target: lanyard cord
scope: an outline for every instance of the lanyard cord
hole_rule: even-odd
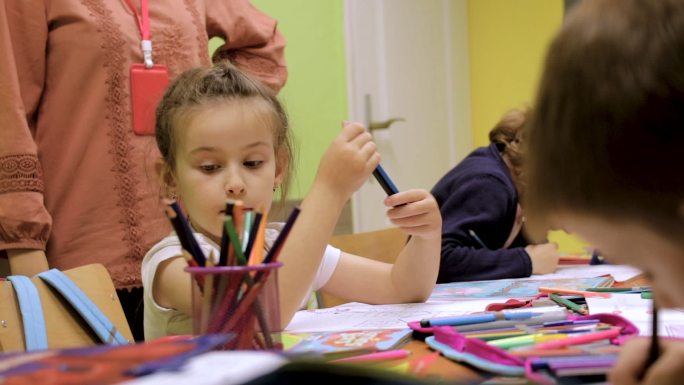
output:
[[[152,59],[152,44],[150,34],[150,23],[148,5],[148,0],[141,0],[141,14],[139,15],[135,6],[133,5],[132,0],[125,0],[128,7],[133,13],[136,19],[138,28],[141,34],[142,39],[141,44],[145,66],[149,68],[153,67],[154,63]]]

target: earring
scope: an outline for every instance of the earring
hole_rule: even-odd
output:
[[[273,192],[276,192],[277,188],[278,190],[279,185],[274,185],[273,190]]]

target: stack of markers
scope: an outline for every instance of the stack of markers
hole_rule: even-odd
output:
[[[205,256],[193,235],[191,229],[180,208],[176,202],[168,202],[167,213],[179,238],[189,267],[185,269],[193,276],[199,291],[193,298],[193,334],[233,333],[234,337],[225,345],[223,349],[282,349],[276,330],[280,330],[280,320],[277,281],[277,269],[282,265],[277,258],[285,240],[299,213],[298,207],[293,210],[279,235],[264,257],[266,248],[265,239],[267,213],[263,210],[244,210],[242,202],[229,200],[226,205],[225,216],[219,255]]]

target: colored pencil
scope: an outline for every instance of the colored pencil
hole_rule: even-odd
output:
[[[283,228],[271,247],[269,251],[263,261],[264,263],[268,263],[276,261],[279,253],[290,231],[300,212],[299,208],[295,206],[292,211],[287,220]]]
[[[580,290],[563,288],[543,287],[539,287],[538,290],[541,293],[552,294],[550,293],[559,294],[578,295],[586,297],[610,298],[611,294],[609,293],[592,292]]]
[[[556,303],[561,306],[568,308],[568,309],[580,314],[585,315],[588,313],[586,309],[579,305],[569,300],[558,295],[551,293],[553,294],[549,294],[549,298]]]
[[[658,333],[658,308],[654,299],[652,302],[652,324],[651,343],[649,351],[648,359],[642,373],[641,378],[642,378],[652,365],[658,360],[660,353],[660,347]]]
[[[188,251],[199,266],[204,266],[206,260],[203,253],[192,232],[192,230],[187,221],[180,207],[176,201],[165,199],[166,209],[165,207],[165,212],[171,223],[181,243],[182,248]]]
[[[403,359],[407,357],[410,353],[410,351],[403,349],[399,349],[395,350],[391,350],[371,353],[354,356],[332,360],[331,362],[342,363],[372,362],[377,361],[383,361],[399,359]]]

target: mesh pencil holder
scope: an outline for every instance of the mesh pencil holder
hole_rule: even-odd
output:
[[[277,273],[283,263],[274,262],[249,266],[186,267],[185,271],[189,272],[198,285],[193,285],[194,289],[192,303],[193,335],[215,334],[232,334],[232,338],[221,348],[225,350],[282,350],[280,323],[280,315]]]

